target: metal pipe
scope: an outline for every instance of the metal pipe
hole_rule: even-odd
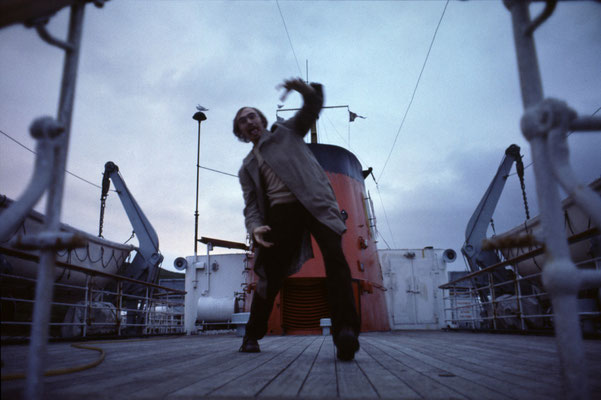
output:
[[[15,231],[30,212],[46,190],[51,182],[52,178],[52,168],[55,162],[55,152],[57,143],[57,139],[63,132],[62,126],[53,119],[49,117],[43,117],[35,120],[30,127],[31,136],[36,139],[36,156],[33,174],[31,180],[23,194],[4,211],[0,223],[0,242],[7,242]]]
[[[545,8],[541,14],[533,21],[528,25],[524,31],[524,35],[531,36],[536,29],[547,19],[551,16],[557,4],[557,0],[545,0],[546,3]]]
[[[558,186],[552,175],[552,168],[547,149],[547,135],[550,128],[545,126],[545,121],[536,121],[539,125],[529,126],[524,122],[532,122],[525,119],[543,100],[543,92],[533,35],[528,35],[527,29],[531,24],[529,13],[529,1],[504,0],[511,13],[523,104],[526,111],[522,123],[523,134],[530,143],[542,224],[546,259],[543,275],[543,282],[551,297],[555,316],[554,321],[555,331],[566,395],[570,398],[585,399],[589,397],[588,384],[578,311],[577,297],[578,285],[578,272],[571,261],[568,244],[563,227],[563,216]]]
[[[490,272],[488,275],[489,287],[489,291],[491,298],[490,306],[492,309],[493,317],[493,327],[496,331],[497,327],[497,319],[496,302],[496,298],[495,291],[493,285],[493,276]]]
[[[149,321],[149,315],[151,308],[150,300],[149,295],[149,289],[150,288],[146,287],[145,292],[145,301],[146,305],[144,315],[144,322],[145,320],[144,327],[144,331],[143,329],[144,334],[148,334],[149,333],[149,329],[148,325]]]
[[[64,135],[61,139],[63,145],[57,148],[52,180],[47,196],[45,229],[48,232],[59,232],[66,160],[74,99],[77,71],[82,33],[85,4],[78,3],[71,7],[68,41],[73,48],[65,53],[64,65],[58,113],[58,119],[64,128]],[[52,297],[54,278],[53,274],[56,256],[54,248],[47,248],[41,250],[36,289],[36,301],[33,313],[33,319],[28,356],[27,379],[24,394],[25,399],[40,399],[43,394],[43,376],[49,330],[50,304]]]
[[[122,317],[121,313],[123,305],[122,302],[123,286],[123,282],[119,281],[117,285],[118,297],[117,303],[118,305],[117,312],[117,316],[116,320],[118,325],[117,334],[119,336],[121,336],[122,326]]]
[[[213,248],[213,244],[210,242],[206,243],[207,249],[207,263],[206,267],[207,281],[206,295],[209,295],[210,291],[210,276],[211,272],[210,256],[210,252]]]
[[[524,315],[524,311],[522,303],[522,297],[521,290],[520,279],[518,279],[518,270],[516,265],[513,265],[512,267],[514,275],[515,289],[517,305],[519,315],[521,331],[526,329],[525,324]]]
[[[564,126],[565,130],[560,128],[551,129],[547,137],[547,150],[551,163],[552,171],[555,177],[564,189],[572,198],[578,207],[587,214],[592,220],[594,226],[601,227],[601,198],[589,187],[580,183],[570,165],[569,158],[569,151],[566,132],[568,126]],[[567,120],[563,123],[567,125]]]
[[[534,39],[531,35],[525,34],[525,30],[530,26],[529,1],[517,0],[504,0],[505,4],[510,11],[512,19],[514,38],[516,50],[518,67],[522,98],[524,109],[537,105],[543,98],[543,91]]]
[[[198,122],[197,148],[197,161],[196,165],[197,169],[196,174],[196,197],[195,220],[195,227],[194,246],[194,250],[195,262],[197,262],[198,231],[198,221],[199,213],[198,209],[199,195],[199,177],[200,163],[199,164],[200,149],[201,122],[207,119],[205,113],[199,111],[194,114],[192,118]]]
[[[73,46],[71,43],[60,40],[52,36],[47,30],[45,26],[46,21],[41,21],[34,26],[39,36],[46,42],[50,44],[60,48],[64,50],[69,51],[73,50]]]
[[[588,289],[597,288],[601,287],[601,270],[580,270],[581,279],[580,288],[584,290],[584,289]]]
[[[196,165],[197,169],[196,174],[196,198],[195,202],[196,206],[195,211],[195,226],[194,245],[194,249],[195,261],[196,261],[198,242],[198,223],[199,213],[198,209],[199,197],[199,172],[200,166],[199,162],[200,146],[200,128],[202,122],[198,121],[198,130],[197,153],[197,161]]]
[[[581,116],[571,121],[570,125],[570,129],[574,131],[601,131],[601,117],[589,116]]]
[[[86,277],[86,284],[84,310],[84,318],[82,334],[83,337],[86,337],[87,331],[87,322],[91,308],[89,303],[90,297],[90,277],[88,274]]]

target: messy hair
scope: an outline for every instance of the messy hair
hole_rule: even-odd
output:
[[[240,131],[238,127],[237,122],[239,116],[244,109],[251,109],[255,111],[259,116],[263,125],[264,128],[267,128],[268,122],[265,116],[261,111],[256,108],[252,107],[241,107],[237,112],[233,120],[233,133],[237,136],[240,141],[248,143],[249,139],[243,136]]]

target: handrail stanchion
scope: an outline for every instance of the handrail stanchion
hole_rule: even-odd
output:
[[[149,289],[147,287],[145,290],[145,312],[144,317],[145,323],[144,330],[144,334],[148,334],[149,332],[148,324],[149,320],[150,308]]]
[[[534,29],[551,13],[543,14],[533,23],[530,18],[529,9],[530,1],[504,0],[511,14],[523,104],[525,111],[521,121],[522,133],[530,144],[544,240],[546,260],[543,272],[543,284],[550,295],[554,312],[554,325],[564,384],[565,394],[568,398],[585,399],[590,397],[578,309],[577,294],[581,284],[581,276],[572,261],[563,224],[563,216],[558,185],[553,173],[553,165],[549,143],[550,135],[559,130],[567,130],[576,116],[566,105],[556,100],[544,100],[544,96],[533,34]]]
[[[122,317],[123,297],[122,299],[123,291],[123,281],[120,280],[117,285],[118,298],[117,301],[118,306],[117,313],[116,321],[117,325],[117,336],[121,336],[123,318]]]
[[[64,142],[57,150],[50,186],[47,194],[45,230],[46,234],[58,234],[60,229],[60,218],[64,185],[66,161],[74,99],[76,79],[83,25],[85,3],[76,3],[71,8],[68,37],[68,42],[71,48],[65,51],[64,65],[58,114],[58,120],[64,128],[64,136],[60,139]],[[43,394],[43,377],[49,331],[50,313],[54,279],[54,269],[56,258],[55,248],[47,246],[40,251],[40,260],[36,285],[36,298],[34,308],[28,358],[27,379],[24,393],[24,397],[28,400],[41,398]]]
[[[493,329],[497,330],[497,322],[496,301],[495,291],[494,289],[492,272],[488,272],[487,274],[489,283],[490,303],[489,307],[492,311],[493,325]]]
[[[84,297],[84,314],[82,332],[82,336],[86,338],[87,332],[87,323],[89,315],[89,301],[90,281],[90,277],[88,274],[86,277],[86,283]]]
[[[521,287],[517,267],[515,264],[511,266],[512,268],[514,276],[514,290],[516,294],[516,303],[517,311],[520,323],[520,329],[525,330],[524,310],[521,297]]]

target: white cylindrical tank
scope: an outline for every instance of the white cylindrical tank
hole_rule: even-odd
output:
[[[202,322],[225,322],[230,321],[235,310],[235,298],[225,298],[199,297],[197,304],[197,321]]]

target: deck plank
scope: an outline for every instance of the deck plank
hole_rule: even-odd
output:
[[[417,399],[422,397],[396,375],[384,367],[378,360],[378,356],[371,353],[363,346],[359,352],[357,352],[355,358],[359,367],[373,386],[379,398],[388,399],[396,399],[400,398],[407,399]]]
[[[58,382],[64,380],[72,383],[84,382],[103,378],[110,371],[115,374],[125,374],[133,372],[159,364],[168,364],[184,357],[188,357],[192,352],[196,351],[200,343],[189,337],[182,337],[170,339],[159,338],[155,339],[131,340],[107,342],[92,342],[93,345],[104,349],[106,356],[102,366],[106,368],[91,370],[82,375],[57,377],[52,380]],[[203,346],[223,342],[223,338],[212,337],[203,340]]]
[[[146,339],[143,343],[129,342],[108,345],[98,344],[97,346],[105,349],[106,357],[101,369],[91,370],[87,373],[71,377],[67,376],[59,377],[50,380],[49,388],[58,387],[68,384],[68,392],[100,390],[108,385],[112,387],[121,386],[126,387],[133,382],[133,386],[140,386],[138,379],[142,379],[146,376],[151,376],[154,369],[159,369],[163,372],[170,369],[172,365],[182,360],[189,360],[191,354],[200,353],[209,353],[208,349],[202,347],[198,348],[198,343],[192,340],[166,341],[161,340],[154,342]],[[228,343],[211,338],[205,342],[208,348],[209,343],[214,347],[221,348]]]
[[[337,376],[339,397],[346,399],[364,399],[379,398],[378,394],[372,384],[363,372],[356,360],[349,362],[343,362],[336,360],[336,372]],[[360,353],[365,351],[360,349],[359,352]]]
[[[299,357],[290,364],[258,394],[258,397],[272,398],[293,397],[298,395],[312,368],[323,344],[325,340],[332,340],[323,336],[317,338],[306,347]]]
[[[153,376],[157,377],[146,385],[146,386],[135,391],[127,391],[131,399],[142,399],[155,397],[162,398],[167,396],[171,393],[195,383],[202,379],[211,379],[212,375],[218,373],[222,368],[233,364],[232,359],[238,356],[237,352],[239,341],[231,341],[218,346],[212,346],[206,349],[206,356],[195,356],[190,360],[185,359],[176,364],[172,364],[167,370],[157,369]]]
[[[457,373],[473,381],[478,381],[492,388],[496,387],[515,398],[546,399],[553,396],[560,388],[558,382],[560,378],[559,374],[541,374],[537,371],[532,371],[523,364],[514,362],[510,367],[502,365],[498,362],[498,354],[502,354],[504,349],[499,349],[498,353],[494,358],[484,358],[476,352],[470,353],[455,350],[451,344],[445,347],[433,345],[414,350],[442,365],[448,365],[453,373]],[[541,379],[546,385],[541,387]],[[414,341],[418,339],[409,339]]]
[[[194,379],[198,379],[199,372],[204,370],[207,365],[219,364],[226,361],[231,357],[228,353],[233,352],[230,342],[213,342],[211,346],[207,346],[200,348],[178,349],[175,356],[166,361],[159,363],[147,358],[145,365],[139,366],[134,370],[123,374],[123,368],[116,368],[111,374],[105,374],[102,378],[94,380],[93,384],[84,382],[70,386],[67,392],[74,393],[80,393],[86,391],[96,391],[108,386],[123,395],[128,395],[132,398],[138,397],[143,398],[149,395],[155,396],[168,394],[171,387],[180,388],[183,380],[189,372],[193,371]]]
[[[329,398],[338,398],[338,389],[337,385],[335,364],[333,361],[335,356],[335,352],[333,342],[329,336],[323,342],[318,354],[305,381],[302,386],[298,395],[302,398],[320,399]]]
[[[446,350],[450,348],[458,353],[466,355],[475,362],[488,364],[493,362],[497,365],[510,369],[517,364],[539,372],[542,374],[551,371],[558,373],[559,369],[558,359],[556,353],[551,356],[542,355],[531,350],[527,352],[528,356],[526,357],[520,352],[513,349],[498,345],[496,349],[488,348],[474,344],[465,345],[460,343],[452,344],[443,342],[441,343],[433,343],[432,348],[442,349]]]
[[[411,344],[411,348],[427,351],[437,351],[440,353],[448,354],[452,353],[466,360],[471,360],[475,363],[484,364],[489,364],[493,363],[497,366],[501,366],[514,369],[517,363],[521,367],[525,367],[539,373],[548,373],[551,368],[558,373],[559,367],[557,353],[552,353],[552,357],[541,356],[540,352],[531,350],[525,353],[516,353],[514,349],[509,348],[497,345],[496,349],[485,348],[481,346],[454,341],[431,340],[430,338],[416,338],[414,337],[405,339]]]
[[[423,371],[415,368],[409,364],[409,360],[382,349],[375,345],[373,340],[365,340],[365,338],[361,341],[361,345],[372,358],[385,369],[395,376],[405,385],[418,394],[419,398],[430,399],[465,399],[469,398],[462,393],[461,388],[453,388],[447,385],[445,381],[440,381],[434,378]]]
[[[469,398],[482,399],[508,399],[513,398],[502,392],[487,386],[482,380],[476,379],[468,379],[475,377],[470,371],[466,371],[456,366],[443,363],[437,359],[410,348],[410,344],[403,340],[401,336],[392,336],[392,340],[375,339],[376,346],[380,346],[383,351],[393,352],[399,357],[407,360],[407,363],[420,372],[440,382],[444,381],[446,385],[464,393],[470,393]],[[486,376],[481,378],[485,380]]]
[[[45,378],[45,397],[49,399],[112,399],[248,399],[258,397],[265,399],[397,399],[522,399],[560,398],[560,369],[554,338],[518,335],[497,335],[466,332],[399,331],[361,334],[360,338],[361,348],[354,361],[344,363],[337,360],[331,336],[269,336],[260,341],[262,353],[246,354],[237,352],[241,339],[231,334],[95,342],[94,346],[106,350],[106,360],[95,368],[70,374]],[[73,366],[97,359],[97,352],[72,348],[68,343],[51,343],[48,347],[49,368]],[[592,399],[601,397],[601,341],[584,341]],[[3,374],[24,369],[28,346],[2,345]],[[2,381],[2,399],[22,398],[24,381]]]
[[[222,364],[211,366],[215,371],[206,372],[209,376],[204,377],[189,385],[171,393],[167,398],[184,398],[198,396],[208,396],[233,381],[245,375],[250,371],[261,371],[264,365],[276,358],[289,349],[291,342],[283,337],[269,337],[261,341],[261,353],[236,353],[231,355],[229,360]],[[254,388],[249,385],[241,384],[237,396],[241,397],[253,397],[256,392],[253,392]],[[225,397],[225,393],[219,395]]]
[[[99,353],[93,350],[83,349],[73,347],[68,343],[59,343],[55,344],[51,344],[48,348],[46,359],[46,370],[53,370],[83,365],[93,362],[99,358]],[[3,363],[2,374],[25,373],[27,366],[27,357],[28,349],[26,345],[16,345],[14,346],[7,346],[2,348],[2,359]]]
[[[289,367],[316,339],[314,336],[300,336],[281,352],[258,367],[253,369],[248,370],[242,375],[240,375],[213,391],[206,394],[213,394],[220,397],[254,397],[259,393],[276,378],[281,372]]]

